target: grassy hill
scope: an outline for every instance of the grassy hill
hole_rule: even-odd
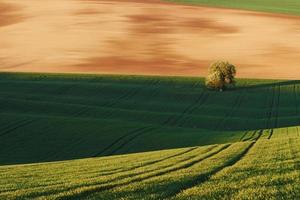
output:
[[[299,109],[300,97],[300,81],[250,80],[238,80],[237,88],[223,92],[208,91],[200,78],[124,76],[2,73],[0,79],[0,170],[0,199],[192,199],[275,199],[279,197],[283,199],[299,199],[300,189],[299,183],[300,179],[299,169],[300,155],[300,120]],[[159,151],[136,153],[151,150]],[[44,161],[57,161],[48,163]]]
[[[274,129],[272,138],[266,131],[259,138],[242,142],[195,147],[116,156],[37,164],[9,166],[0,166],[0,199],[30,199],[34,198],[47,199],[155,199],[279,199],[300,199],[299,171],[300,151],[300,139],[297,126],[289,128]]]
[[[300,87],[300,81],[277,81],[239,80],[237,89],[223,92],[208,91],[203,85],[203,79],[199,78],[125,76],[69,75],[31,74],[17,74],[1,73],[0,78],[0,147],[0,165],[10,164],[54,161],[138,152],[203,145],[227,143],[250,140],[257,138],[263,133],[268,132],[270,139],[274,128],[299,125],[300,117],[299,113]]]
[[[269,12],[274,13],[278,13],[296,15],[300,15],[300,1],[296,0],[164,0],[167,1],[192,4],[197,5],[202,5],[218,7],[235,8],[239,9],[243,9],[257,11]]]

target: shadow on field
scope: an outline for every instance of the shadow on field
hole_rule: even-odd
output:
[[[218,92],[207,90],[204,85],[203,79],[178,77],[108,76],[93,75],[37,74],[18,74],[0,73],[0,164],[9,164],[43,162],[112,155],[194,146],[252,140],[256,138],[265,130],[272,132],[275,128],[295,126],[300,125],[300,81],[244,80],[238,80],[237,88],[228,91]]]

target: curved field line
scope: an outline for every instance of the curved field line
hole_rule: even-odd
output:
[[[191,155],[190,158],[184,158],[181,160],[174,163],[168,165],[167,168],[162,169],[158,168],[153,170],[143,171],[133,174],[127,174],[114,178],[114,181],[121,180],[125,179],[122,183],[114,182],[116,183],[111,183],[112,180],[109,181],[109,183],[105,182],[93,183],[80,185],[76,185],[68,188],[60,187],[55,189],[55,191],[41,191],[37,190],[32,193],[28,193],[25,189],[26,194],[26,198],[32,198],[39,197],[47,195],[55,195],[57,199],[68,199],[78,195],[84,195],[80,192],[74,195],[74,193],[70,194],[63,194],[66,192],[72,192],[74,189],[82,191],[81,188],[85,188],[83,192],[85,196],[89,195],[91,191],[92,192],[97,192],[106,190],[121,186],[127,185],[131,183],[140,181],[148,179],[156,176],[160,174],[165,174],[185,167],[181,167],[186,164],[180,166],[174,167],[174,165],[179,164],[186,161],[192,160],[199,155]],[[201,161],[206,159],[229,147],[231,144],[221,146],[218,150],[211,153],[208,153],[219,146],[212,146],[205,150],[204,154],[208,154],[201,157],[197,161]],[[143,177],[139,177],[139,175],[146,175]],[[134,178],[128,180],[126,181],[126,178]],[[60,198],[56,195],[60,194]],[[104,183],[107,185],[100,185]],[[62,186],[66,183],[62,183],[64,184],[61,184]],[[54,184],[57,186],[58,184]]]
[[[270,129],[269,131],[270,133],[267,139],[271,139],[271,138],[273,135],[274,129]]]
[[[256,134],[257,130],[253,130],[255,131],[250,132],[251,135],[245,138],[243,138],[242,142],[243,140],[243,142],[248,141],[252,139],[253,139]],[[249,133],[249,132],[248,131],[248,133]]]
[[[133,183],[146,180],[154,177],[166,174],[172,172],[187,168],[192,166],[217,154],[231,146],[232,145],[228,144],[223,146],[219,149],[218,150],[211,153],[209,153],[205,156],[184,164],[178,166],[172,167],[175,164],[172,164],[171,169],[166,168],[162,169],[157,169],[148,173],[143,173],[146,175],[142,177],[135,177],[141,174],[130,176],[131,175],[128,176],[133,177],[133,178],[129,180],[122,183],[109,183],[106,185],[99,185],[95,184],[87,185],[83,187],[82,186],[78,186],[73,188],[70,188],[62,192],[65,192],[70,191],[66,194],[60,194],[63,196],[56,198],[59,199],[69,199],[73,198],[78,199],[83,198],[93,193],[99,192],[115,188],[116,187],[124,186]],[[76,194],[76,189],[80,190]]]
[[[120,102],[126,100],[135,96],[145,87],[145,84],[142,84],[142,85],[133,89],[132,89],[128,92],[121,96],[117,99],[114,101],[110,103],[109,102],[105,104],[101,105],[101,107],[108,108],[112,108]],[[151,83],[146,84],[146,86],[151,86],[149,85],[155,86],[159,84],[160,80],[156,79],[154,79],[149,82]],[[114,111],[116,110],[112,109],[105,114],[106,118],[107,118],[111,117],[114,113]]]
[[[1,126],[0,135],[1,133],[2,132],[3,132],[11,128],[16,126],[21,123],[25,122],[29,119],[23,118],[22,119],[18,119],[12,122],[10,121],[11,122],[3,126]]]
[[[3,136],[8,134],[18,129],[26,126],[38,120],[36,119],[33,119],[29,120],[25,120],[21,122],[25,122],[24,123],[20,123],[16,125],[14,125],[14,127],[6,129],[6,130],[0,133],[0,137],[4,137]]]
[[[278,126],[279,118],[279,113],[280,101],[281,91],[281,87],[279,83],[278,85],[277,96],[276,101],[276,105],[275,110],[276,108],[275,113],[275,128],[276,128],[280,127]]]
[[[77,85],[75,84],[67,84],[69,85],[64,85],[59,87],[57,90],[55,95],[63,95],[67,92],[66,91],[70,90],[70,89],[75,87]]]
[[[245,138],[249,131],[245,131],[245,132],[241,137],[239,141],[244,141],[244,137]]]
[[[114,170],[114,172],[110,172],[103,175],[109,175],[118,173],[123,172],[134,170],[147,166],[148,166],[162,162],[172,158],[186,154],[197,149],[199,147],[194,147],[192,148],[191,148],[182,152],[177,153],[173,155],[165,157],[166,158],[157,159],[150,161],[146,161],[142,164],[135,166],[129,168],[123,169],[122,168],[117,170]]]
[[[24,101],[26,100],[21,100],[14,98],[9,98],[13,101],[19,102],[23,102],[42,103],[46,103],[52,105],[62,105],[69,106],[67,105],[74,106],[80,108],[78,112],[82,112],[82,110],[87,109],[103,109],[101,110],[108,109],[113,109],[114,113],[116,110],[127,111],[127,110],[139,113],[148,112],[155,114],[161,113],[157,111],[141,110],[130,109],[120,108],[110,108],[98,106],[90,105],[85,106],[85,105],[73,103],[67,104],[69,103],[54,102],[42,100],[43,101],[37,100],[30,100]],[[83,116],[77,116],[77,118],[92,119],[100,119],[96,117]],[[67,117],[69,116],[58,114],[60,115],[52,114],[47,114],[47,116],[63,117]],[[202,114],[204,115],[198,114],[187,114],[186,112],[186,115],[195,116],[209,116],[206,114]],[[32,115],[41,116],[44,114],[38,113],[32,113],[34,114],[29,114]],[[177,113],[175,112],[165,112],[171,115],[172,114]],[[266,118],[262,118],[261,120],[265,119]],[[182,127],[187,127],[185,126],[179,126]],[[222,118],[220,117],[215,117],[218,118]],[[165,124],[161,124],[159,125],[163,125]],[[84,108],[87,107],[89,108]],[[105,112],[107,111],[102,111]],[[1,96],[0,98],[1,100]]]
[[[276,90],[276,88],[274,85],[273,99],[272,101],[270,114],[269,119],[273,119],[271,118],[275,117],[274,125],[272,128],[269,122],[268,125],[268,126],[266,127],[271,129],[270,135],[269,133],[268,139],[271,139],[273,135],[274,130],[272,129],[274,128],[278,128],[279,112],[280,95],[280,84],[277,85],[278,89]],[[276,96],[276,91],[277,91],[277,95]],[[273,113],[274,111],[274,115],[273,117]]]
[[[107,151],[113,147],[115,145],[120,142],[124,139],[125,139],[131,135],[136,134],[134,133],[139,133],[141,131],[147,130],[147,127],[140,127],[142,128],[138,128],[131,131],[127,133],[126,133],[122,136],[117,139],[110,144],[101,151],[93,155],[92,157],[96,157],[102,155]]]
[[[252,142],[250,143],[248,147],[244,149],[241,153],[231,159],[227,162],[222,165],[211,171],[201,175],[195,178],[194,180],[187,184],[183,185],[182,186],[181,188],[174,192],[166,196],[165,199],[169,199],[174,197],[185,190],[189,189],[197,185],[202,184],[210,179],[211,177],[212,176],[221,171],[236,164],[238,162],[243,159],[250,150],[256,143],[257,141],[261,136],[263,131],[261,130],[257,133],[259,133],[258,137]]]
[[[235,100],[234,104],[233,104],[232,108],[220,122],[217,126],[216,124],[216,130],[221,130],[225,128],[224,124],[226,124],[226,120],[234,115],[238,110],[240,108],[243,101],[244,95],[242,95],[246,92],[247,88],[246,89],[240,90],[239,89],[239,94]],[[244,83],[242,87],[247,85],[247,83]]]
[[[79,108],[79,111],[75,112],[74,116],[78,112],[82,112],[82,110],[89,109],[97,108],[100,109],[108,109],[110,110],[105,112],[110,112],[118,110],[132,110],[138,112],[142,112],[147,111],[148,113],[148,110],[137,110],[121,108],[113,108],[100,106],[94,105],[88,105],[73,103],[59,102],[55,102],[44,100],[21,100],[17,98],[8,98],[12,101],[19,102],[17,103],[24,102],[29,102],[37,104],[37,103],[41,104],[41,103],[45,104],[56,105],[62,105],[66,106],[70,105],[71,106],[75,106]],[[77,117],[84,118],[86,117],[77,116]],[[1,100],[1,96],[0,98]],[[71,112],[70,114],[72,114]]]
[[[222,165],[216,168],[215,169],[204,174],[198,175],[200,176],[195,177],[195,179],[186,184],[182,185],[179,189],[165,196],[164,199],[170,199],[176,196],[185,190],[189,189],[200,184],[202,184],[209,180],[211,177],[212,176],[221,171],[236,164],[238,162],[243,159],[250,150],[254,145],[257,142],[255,141],[251,143],[250,143],[248,147],[244,149],[241,153],[236,156],[235,156]]]
[[[137,93],[146,86],[154,85],[158,85],[160,81],[161,80],[155,79],[151,80],[148,84],[144,84],[138,85],[134,88],[128,90],[130,91],[124,93],[124,94],[119,97],[112,102],[108,102],[102,106],[106,107],[112,107],[118,103],[119,102],[123,100],[124,100],[128,99],[137,95],[135,94],[139,94]]]
[[[145,133],[153,132],[151,131],[155,130],[155,128],[149,127],[145,129],[137,132],[133,135],[132,134],[128,136],[133,136],[128,138],[129,139],[125,139],[128,137],[122,138],[127,140],[123,141],[118,147],[117,147],[113,150],[111,151],[109,155],[113,155],[114,154],[125,146],[127,145],[134,140],[142,135],[147,134]]]
[[[203,90],[202,91],[201,93],[194,103],[191,104],[184,109],[179,115],[180,116],[172,115],[165,121],[160,125],[173,125],[177,124],[180,120],[184,118],[184,115],[191,113],[194,109],[202,105],[208,97],[210,95]]]
[[[276,87],[275,83],[272,87],[272,94],[269,106],[269,109],[267,111],[267,118],[266,116],[267,121],[265,122],[267,122],[266,127],[267,129],[271,129],[272,128],[271,121],[273,114],[274,104],[276,92]]]
[[[297,116],[299,111],[298,100],[297,95],[298,95],[297,91],[298,87],[298,85],[294,84],[294,93],[295,107],[296,114]]]
[[[199,148],[200,147],[193,147],[175,154],[159,159],[148,161],[144,162],[142,165],[138,165],[133,167],[121,170],[119,170],[123,168],[121,168],[109,170],[106,171],[112,171],[105,174],[102,173],[96,176],[97,178],[100,177],[108,175],[120,173],[137,169],[155,164],[165,161],[169,159],[183,155],[193,151]],[[57,186],[64,184],[63,182],[53,182],[55,183],[47,184],[45,183],[41,185],[40,184],[37,186],[30,186],[26,188],[22,188],[22,190],[33,189],[43,188]],[[2,191],[0,192],[5,192],[7,193],[16,191],[20,190],[17,188],[15,189],[0,190]],[[207,149],[208,151],[211,150],[217,146],[212,146],[212,147]],[[5,186],[5,184],[0,184],[0,189],[1,187],[1,186]],[[185,161],[187,159],[183,159],[181,162]],[[32,198],[34,194],[31,194],[31,196]],[[52,194],[52,192],[49,192],[49,194]],[[81,171],[84,172],[84,171],[85,170]]]
[[[256,142],[259,138],[260,140],[260,138],[263,134],[263,129],[259,129],[261,130],[257,130],[257,136],[254,138],[250,138]]]

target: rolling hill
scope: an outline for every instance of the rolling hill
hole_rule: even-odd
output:
[[[41,162],[120,154],[174,148],[232,142],[236,142],[258,137],[264,131],[269,131],[271,137],[272,129],[299,125],[299,115],[300,83],[296,81],[283,81],[239,80],[236,89],[221,93],[207,90],[203,84],[203,79],[199,78],[124,76],[28,74],[1,73],[0,78],[1,125],[0,136],[0,144],[3,148],[0,155],[0,164],[8,164]]]
[[[255,80],[239,79],[236,88],[221,92],[210,91],[205,88],[203,79],[199,78],[146,76],[44,74],[0,73],[0,102],[1,107],[0,122],[1,126],[0,135],[0,199],[26,199],[30,198],[49,199],[233,199],[264,199],[280,195],[284,199],[299,199],[299,165],[300,157],[299,128],[299,109],[300,81],[264,80]]]
[[[137,200],[172,200],[223,199],[227,200],[256,199],[300,199],[300,121],[299,38],[300,0],[294,0],[88,0],[30,0],[22,1],[0,0],[0,116],[0,200],[25,200],[29,199],[50,200],[104,199]],[[225,59],[239,66],[238,77],[270,78],[275,79],[238,79],[236,87],[221,92],[206,89],[203,78],[190,76],[207,76],[207,67],[216,57]]]

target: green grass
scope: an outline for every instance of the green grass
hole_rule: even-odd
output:
[[[231,8],[242,9],[257,11],[269,12],[274,13],[278,13],[296,15],[300,15],[300,1],[296,0],[164,0],[167,1],[183,3],[208,6],[219,7]]]
[[[249,140],[256,138],[260,130],[299,125],[300,118],[298,104],[300,97],[300,83],[296,81],[276,81],[238,80],[238,89],[222,92],[208,91],[203,85],[203,79],[197,78],[124,76],[59,75],[42,74],[8,74],[2,73],[0,77],[0,147],[0,164],[10,164],[54,161],[138,152],[203,145],[228,143]]]
[[[299,185],[300,139],[299,115],[300,81],[252,80],[238,80],[237,88],[223,92],[210,91],[205,88],[202,78],[123,76],[3,73],[0,78],[0,199],[154,199],[299,199],[300,189]]]
[[[299,170],[300,152],[300,137],[296,127],[274,129],[273,136],[268,140],[268,131],[261,133],[260,137],[251,141],[178,149],[114,156],[47,163],[4,166],[0,167],[0,199],[31,199],[35,198],[44,199],[153,199],[279,199],[298,199],[300,192],[299,182],[300,178]]]

